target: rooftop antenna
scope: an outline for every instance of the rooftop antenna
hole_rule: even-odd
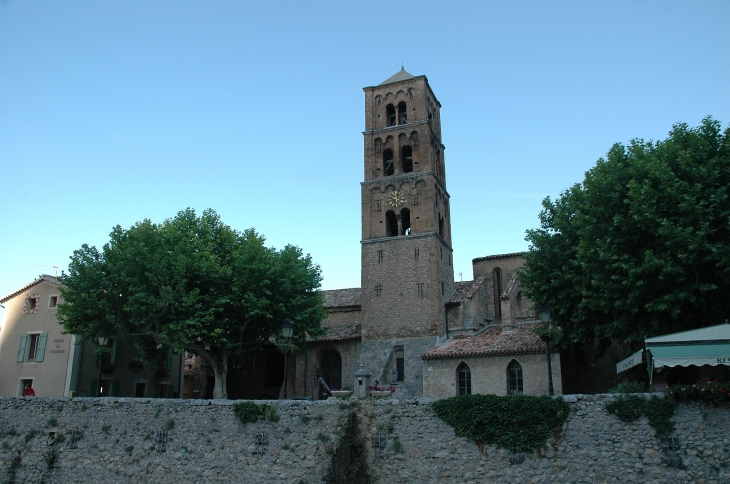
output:
[[[402,60],[402,65],[401,70],[404,70],[404,65]]]
[[[461,270],[459,273],[460,281],[461,282],[463,282],[462,274]]]
[[[54,277],[57,277],[57,272],[58,266],[52,265],[45,265],[35,264],[33,265],[39,267],[54,268]]]

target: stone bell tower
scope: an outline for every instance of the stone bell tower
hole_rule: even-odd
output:
[[[445,304],[454,290],[449,198],[445,178],[444,147],[441,141],[440,118],[440,105],[429,85],[426,76],[414,76],[402,70],[377,86],[365,87],[364,180],[361,184],[362,206],[362,334],[361,359],[381,384],[395,383],[398,387],[398,398],[422,396],[422,362],[420,354],[434,345],[437,338],[446,333]]]

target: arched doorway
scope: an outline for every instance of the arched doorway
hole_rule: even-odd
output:
[[[331,348],[323,351],[320,356],[320,365],[322,377],[329,387],[338,389],[342,389],[342,360],[338,351]],[[322,398],[324,395],[320,394]]]

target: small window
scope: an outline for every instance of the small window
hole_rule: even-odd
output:
[[[521,366],[516,360],[512,360],[512,362],[508,365],[507,370],[507,383],[508,395],[519,395],[523,394],[523,376]]]
[[[396,115],[395,108],[392,104],[388,104],[386,107],[386,113],[387,125],[388,127],[395,126],[396,124]]]
[[[49,308],[56,308],[58,304],[58,296],[50,296],[49,304]]]
[[[142,398],[146,397],[146,393],[147,383],[146,381],[137,381],[135,384],[135,398]]]
[[[438,218],[438,225],[439,235],[442,237],[444,237],[444,219],[439,213]]]
[[[38,312],[39,300],[40,294],[32,294],[26,298],[25,304],[23,310],[23,314],[33,314]]]
[[[401,101],[398,105],[398,125],[407,124],[407,118],[406,103]]]
[[[495,319],[500,322],[502,318],[501,309],[502,279],[502,273],[500,268],[493,268],[493,293],[494,291]]]
[[[395,353],[396,359],[397,378],[396,381],[400,382],[404,382],[404,353],[403,349],[397,349]]]
[[[471,383],[471,378],[470,369],[468,365],[463,361],[457,368],[458,388],[458,394],[461,395],[472,394]]]

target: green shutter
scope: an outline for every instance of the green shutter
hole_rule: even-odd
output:
[[[111,389],[110,396],[116,397],[120,397],[119,390],[120,384],[119,380],[114,379],[111,383]]]
[[[173,350],[172,348],[168,348],[167,357],[167,371],[171,371],[173,367]]]
[[[171,398],[170,399],[174,398],[174,388],[172,384],[168,386],[168,394],[167,398]]]
[[[155,389],[155,398],[160,398],[161,396],[161,390],[162,385],[158,384]]]
[[[38,349],[37,347],[35,362],[42,362],[44,359],[44,354],[48,335],[47,333],[43,333],[39,335]]]
[[[92,379],[91,381],[90,388],[89,397],[96,397],[97,395],[99,385],[98,384],[98,380],[96,379]]]
[[[22,336],[21,334],[20,346],[18,351],[17,362],[23,362],[24,360],[27,341],[28,336],[27,334],[23,334]]]

